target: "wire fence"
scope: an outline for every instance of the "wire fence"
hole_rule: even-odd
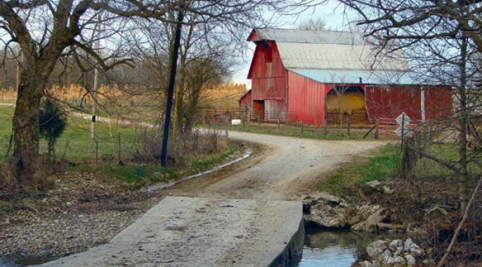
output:
[[[230,110],[203,110],[200,124],[204,125],[211,128],[224,129],[229,129],[253,132],[279,134],[295,136],[303,136],[319,138],[341,138],[346,137],[355,138],[360,138],[364,137],[365,133],[370,129],[371,125],[357,125],[354,127],[349,118],[342,123],[328,125],[326,120],[320,120],[314,116],[306,118],[299,119],[296,112],[265,112],[261,114],[254,114],[248,111]]]

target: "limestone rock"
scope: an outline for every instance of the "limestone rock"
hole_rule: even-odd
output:
[[[385,250],[386,250],[387,246],[387,242],[383,240],[378,240],[368,245],[366,249],[367,253],[370,257],[375,258]]]
[[[366,220],[373,214],[378,210],[380,209],[380,205],[363,205],[359,206],[356,206],[352,216],[349,217],[348,221],[350,225],[354,225]]]
[[[346,209],[342,207],[336,206],[334,207],[328,204],[318,204],[311,207],[310,213],[306,219],[313,223],[317,224],[321,227],[328,228],[347,228],[348,224],[346,216]]]
[[[326,192],[322,191],[323,192],[319,192],[314,196],[313,197],[314,199],[320,201],[325,201],[331,204],[340,204],[343,200],[339,197],[332,195]]]
[[[404,240],[396,239],[391,241],[379,240],[368,245],[366,249],[368,255],[372,260],[368,260],[360,263],[361,266],[368,267],[382,266],[391,267],[399,267],[406,266],[411,267],[416,266],[417,261],[426,262],[422,257],[423,255],[423,250],[410,239]]]
[[[373,180],[375,181],[368,182],[365,184],[373,188],[376,188],[380,185],[382,184],[377,180]]]
[[[364,221],[359,223],[352,226],[351,229],[355,231],[371,231],[375,225],[381,222],[386,219],[388,214],[384,208],[379,208],[376,212],[372,214]]]

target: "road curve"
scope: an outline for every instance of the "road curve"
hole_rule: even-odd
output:
[[[230,170],[213,174],[207,177],[193,180],[179,185],[169,191],[173,195],[204,197],[265,199],[282,200],[289,200],[296,199],[295,195],[313,191],[316,178],[334,169],[342,163],[350,161],[358,155],[362,155],[386,144],[386,142],[376,141],[339,141],[306,139],[230,131],[228,137],[240,140],[259,144],[268,149]]]

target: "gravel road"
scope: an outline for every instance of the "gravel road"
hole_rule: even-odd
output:
[[[236,167],[184,183],[169,190],[168,194],[173,195],[204,197],[237,198],[288,200],[296,199],[296,195],[307,194],[312,191],[317,178],[334,169],[342,163],[350,161],[354,156],[370,152],[370,150],[383,146],[387,142],[375,141],[339,141],[306,139],[249,133],[230,131],[229,137],[262,145],[266,148],[260,154],[237,165]]]

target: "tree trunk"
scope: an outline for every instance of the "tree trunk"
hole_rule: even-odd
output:
[[[40,180],[38,168],[39,140],[39,114],[40,104],[43,88],[43,83],[34,83],[35,79],[27,79],[26,75],[22,75],[20,84],[18,88],[18,95],[13,120],[14,146],[13,159],[13,172],[14,176],[20,184],[29,185],[36,185]]]
[[[461,62],[460,66],[461,74],[461,84],[459,90],[460,98],[459,125],[459,140],[458,149],[460,170],[459,177],[459,190],[460,212],[462,216],[467,206],[468,201],[469,197],[468,186],[467,155],[467,100],[466,91],[467,79],[466,68],[467,46],[467,40],[465,36],[462,41],[461,54]]]

